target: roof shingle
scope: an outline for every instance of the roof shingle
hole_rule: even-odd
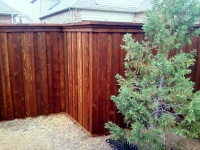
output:
[[[52,8],[48,10],[44,13],[42,15],[40,18],[44,18],[48,16],[50,16],[56,14],[60,12],[66,11],[70,9],[87,9],[108,11],[125,12],[141,12],[146,10],[150,8],[150,0],[110,0],[70,0],[60,0],[60,2]]]
[[[20,12],[14,9],[2,1],[0,0],[0,14],[22,14]]]

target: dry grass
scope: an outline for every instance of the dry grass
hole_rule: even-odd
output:
[[[8,121],[0,122],[0,150],[111,150],[110,146],[104,141],[110,137],[108,136],[104,136],[92,138],[87,135],[80,127],[69,118],[65,115],[58,114],[60,115],[48,116],[42,116],[35,118],[17,119],[12,121]],[[183,147],[179,146],[178,150],[200,150],[200,142],[197,140],[190,140],[185,137],[178,137],[174,135],[170,135],[167,139],[167,145],[173,148],[182,143]]]
[[[173,150],[200,150],[200,144],[199,140],[195,140],[189,139],[183,136],[181,137],[174,135],[170,135],[169,137],[168,135],[167,141],[167,145],[173,148],[175,149]]]
[[[0,122],[0,150],[112,150],[109,146],[105,141],[109,136],[104,136],[92,138],[87,135],[83,130],[65,115],[57,115],[55,116],[43,116],[36,118],[18,119],[11,121]]]

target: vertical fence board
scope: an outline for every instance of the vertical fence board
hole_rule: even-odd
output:
[[[13,109],[14,117],[17,118],[21,118],[25,117],[25,108],[24,93],[23,88],[24,90],[23,83],[23,76],[22,61],[21,42],[20,34],[14,33],[9,33],[8,36],[8,54],[10,62],[9,64],[10,74],[11,87],[12,91],[13,105]]]
[[[105,33],[99,33],[98,36],[98,50],[99,60],[98,64],[99,68],[98,83],[98,132],[104,133],[104,125],[106,117],[105,113],[106,111],[106,92],[106,87],[105,83],[107,83],[107,60],[107,34]]]
[[[29,58],[27,52],[28,54],[27,48],[28,50],[28,40],[27,38],[29,37],[26,37],[26,34],[21,34],[21,42],[22,48],[21,46],[22,53],[22,57],[23,73],[24,87],[23,91],[24,90],[25,103],[26,109],[26,116],[30,116],[30,111],[29,104],[31,100],[30,97],[29,93],[30,95],[29,89],[30,89],[29,85],[30,85],[28,82],[30,78],[29,75],[29,73],[28,68],[30,64],[29,62]]]
[[[3,75],[2,71],[0,73],[0,121],[3,120],[7,119],[5,117],[5,105],[3,93],[3,84],[2,75]],[[3,45],[2,41],[3,41],[1,37],[1,34],[0,37],[0,50],[3,48],[1,46]],[[1,69],[2,70],[2,66],[1,53],[0,54],[0,71]]]
[[[53,113],[61,112],[60,111],[60,82],[59,73],[60,69],[59,62],[59,49],[58,51],[59,46],[58,37],[58,33],[56,32],[51,32],[52,42],[53,46],[52,44],[53,50],[52,48],[53,62],[52,71],[53,87]]]
[[[59,53],[59,58],[60,74],[59,76],[60,80],[59,78],[60,84],[60,90],[59,88],[60,92],[60,112],[66,112],[66,95],[68,94],[68,90],[66,88],[65,83],[65,58],[66,59],[66,62],[67,62],[67,58],[66,58],[65,57],[64,48],[64,34],[59,32],[58,35],[58,39],[59,49],[58,47]],[[66,75],[67,77],[67,72]],[[66,63],[66,65],[68,64]]]
[[[35,70],[34,59],[33,42],[33,34],[32,32],[30,33],[25,33],[21,35],[21,39],[22,39],[21,43],[22,47],[22,59],[24,78],[23,76],[24,84],[24,91],[26,110],[26,116],[30,117],[31,116],[36,116],[37,114],[37,106],[36,97],[35,80]]]
[[[72,108],[73,106],[72,99],[73,101],[72,96],[73,83],[72,80],[72,46],[71,48],[72,43],[72,39],[71,32],[67,32],[69,33],[65,33],[65,43],[66,41],[65,48],[66,46],[65,53],[65,57],[66,59],[67,57],[67,61],[65,58],[65,61],[66,67],[65,65],[66,72],[68,75],[68,79],[65,75],[65,85],[68,86],[68,96],[65,98],[67,99],[66,104],[66,112],[70,115],[72,116]]]
[[[89,37],[88,33],[82,33],[82,42],[83,58],[83,97],[82,95],[83,99],[83,115],[82,113],[83,117],[83,125],[87,131],[88,129],[89,131]]]
[[[106,59],[107,63],[107,80],[106,87],[107,85],[106,89],[107,93],[106,94],[106,113],[107,115],[106,122],[111,121],[115,121],[113,120],[112,119],[111,117],[110,119],[110,115],[112,115],[110,110],[110,103],[111,89],[110,91],[111,87],[111,77],[112,79],[111,74],[112,74],[111,69],[111,65],[112,61],[111,63],[112,53],[112,34],[110,33],[108,33],[107,40],[108,40],[107,43],[107,61]]]
[[[196,48],[197,50],[197,55],[196,59],[197,63],[196,61],[197,66],[196,68],[196,72],[195,83],[196,81],[195,85],[195,89],[196,91],[199,90],[200,90],[200,38],[198,38],[198,44]]]
[[[28,72],[29,70],[29,74],[30,80],[29,78],[29,83],[31,86],[30,100],[29,104],[30,116],[36,116],[37,114],[37,106],[36,91],[35,76],[36,76],[35,73],[35,68],[34,49],[33,36],[33,32],[29,33],[27,33],[28,39],[28,50],[27,48],[29,60],[30,65],[28,69],[29,69]]]
[[[77,98],[78,102],[78,121],[82,126],[83,124],[83,115],[82,117],[83,113],[83,56],[82,41],[81,32],[78,32],[77,35],[77,65],[78,81],[78,100]]]
[[[11,91],[10,78],[9,62],[8,49],[8,45],[7,34],[5,33],[1,33],[0,36],[0,54],[0,58],[1,72],[2,89],[3,95],[3,100],[2,104],[3,104],[1,108],[1,114],[5,117],[0,119],[9,119],[9,120],[14,118],[13,111],[12,93]],[[3,114],[2,110],[6,110],[5,111]]]
[[[51,32],[46,32],[45,37],[46,35],[46,49],[47,59],[46,57],[47,61],[47,72],[48,88],[48,101],[49,101],[48,105],[49,109],[49,113],[54,113],[54,104],[53,89],[53,79],[52,81],[53,76],[52,78],[53,74],[52,76],[53,64],[52,66],[53,61],[52,56],[53,58],[52,46],[53,42],[52,44],[52,37],[50,33]]]
[[[97,95],[98,89],[98,81],[97,81],[99,74],[98,63],[99,59],[98,48],[98,35],[97,33],[93,33],[92,38],[93,42],[92,40],[92,49],[93,53],[92,51],[93,60],[92,75],[92,83],[93,81],[92,85],[93,89],[92,87],[92,105],[91,103],[92,107],[92,133],[97,134],[98,132],[98,93]]]
[[[65,98],[64,96],[65,104],[65,111],[68,115],[69,113],[69,106],[68,108],[69,104],[69,82],[68,78],[69,80],[68,65],[68,59],[69,61],[67,48],[68,46],[67,38],[67,34],[65,31],[63,34],[63,56],[64,54],[63,58],[65,59],[63,61],[64,65],[63,63],[64,67],[63,65],[64,69],[63,67],[64,71],[63,74],[64,78],[63,76],[64,80],[63,78],[64,86],[64,93],[65,95],[64,94]],[[61,74],[62,76],[62,73]]]
[[[118,38],[119,34],[117,33],[113,33],[112,36],[112,46],[111,63],[111,81],[110,85],[111,83],[110,94],[113,95],[117,95],[117,83],[115,77],[118,72],[119,74],[119,51],[117,51],[119,48],[119,44],[116,43],[119,43]],[[116,108],[114,102],[110,100],[109,103],[110,117],[109,117],[112,121],[116,122]]]
[[[72,35],[70,31],[66,36],[67,36],[66,39],[67,37],[66,41],[66,45],[67,49],[65,50],[66,52],[64,53],[67,53],[67,59],[68,57],[67,61],[68,79],[66,80],[66,76],[65,78],[65,82],[66,81],[68,81],[68,83],[64,82],[67,84],[68,84],[69,89],[68,102],[68,106],[67,106],[69,110],[68,113],[71,117],[73,113],[73,96],[72,98],[73,92],[73,83],[72,78],[73,80],[72,71]]]
[[[49,109],[48,92],[48,87],[47,70],[47,63],[46,46],[45,42],[46,42],[45,36],[45,32],[41,32],[36,34],[37,36],[37,41],[38,45],[36,45],[35,53],[36,65],[35,63],[36,71],[36,80],[37,98],[38,114],[40,115],[49,114]]]
[[[72,63],[71,61],[72,65],[72,82],[73,80],[72,84],[73,88],[72,89],[72,99],[70,100],[72,104],[70,104],[70,106],[72,105],[72,116],[77,122],[78,120],[78,83],[77,68],[78,70],[77,65],[77,33],[74,33],[73,31],[72,36]]]
[[[113,56],[114,60],[111,60],[115,62],[112,67],[116,69],[114,70],[113,71],[114,75],[112,77],[115,77],[117,73],[118,74],[120,70],[120,53],[121,47],[120,49],[120,44],[122,39],[121,38],[120,33],[114,33],[113,38],[114,42],[113,40],[113,46],[115,47],[113,47],[115,50],[115,52],[113,52]],[[119,118],[119,114],[116,112],[118,111],[115,106],[115,103],[114,106],[113,105],[115,112],[115,121],[118,125],[120,123],[121,115]],[[115,78],[114,78],[115,82],[113,83],[115,83],[113,91],[114,94],[112,95],[116,95],[118,94],[118,90],[119,86],[117,86],[117,83]]]
[[[93,81],[94,83],[93,78],[94,78],[93,73],[94,67],[93,69],[94,63],[93,65],[94,61],[93,52],[94,52],[93,48],[94,42],[92,42],[96,39],[93,39],[93,34],[91,33],[89,33],[89,107],[88,105],[89,109],[88,107],[89,111],[89,132],[92,133],[93,129]]]
[[[0,33],[0,69],[1,70],[0,75],[0,121],[2,120],[6,120],[5,111],[6,113],[5,107],[4,94],[3,90],[4,92],[3,83],[4,85],[4,80],[3,67],[2,56],[3,54],[1,52],[3,52],[5,47],[4,46],[4,41],[5,41],[4,37],[2,33]]]

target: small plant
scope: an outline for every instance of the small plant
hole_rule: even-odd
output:
[[[187,44],[191,44],[192,37],[199,35],[200,30],[195,30],[193,27],[200,17],[200,3],[196,0],[152,0],[152,8],[146,13],[147,19],[143,27],[146,36],[145,41],[140,43],[132,39],[132,34],[126,34],[122,40],[126,43],[121,47],[126,50],[125,63],[125,78],[119,75],[115,76],[120,87],[118,96],[111,96],[111,100],[115,102],[118,109],[124,116],[124,121],[127,125],[127,129],[123,129],[111,122],[106,123],[106,128],[110,131],[112,139],[116,140],[120,140],[124,139],[136,145],[141,149],[149,149],[153,150],[162,149],[168,149],[162,145],[166,145],[166,139],[169,134],[185,135],[192,138],[198,137],[200,132],[200,91],[194,92],[194,84],[190,79],[185,77],[191,72],[190,67],[194,64],[196,52],[194,49],[189,53],[185,53],[180,49]],[[173,57],[169,57],[170,53],[174,51],[177,53]],[[156,54],[152,55],[155,50]]]

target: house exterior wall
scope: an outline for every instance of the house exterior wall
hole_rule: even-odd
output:
[[[40,0],[41,2],[41,13],[43,13],[48,10],[48,9],[59,1],[60,0]]]
[[[143,12],[139,13],[134,13],[133,18],[133,23],[144,23],[146,19],[146,17]]]
[[[0,24],[11,24],[12,22],[11,15],[0,15]]]
[[[68,23],[78,22],[87,21],[103,21],[120,22],[133,22],[133,13],[113,12],[104,11],[90,10],[71,10],[62,13],[41,19],[41,22],[44,23],[50,24],[55,23],[61,24]]]
[[[62,24],[68,23],[79,22],[83,21],[81,19],[81,11],[79,10],[69,10],[71,11],[66,11],[62,13],[59,13],[59,14],[48,17],[41,19],[42,24],[43,23],[51,24],[55,23]]]
[[[133,7],[138,7],[141,3],[141,1],[139,0],[136,1],[136,0],[133,2],[133,0],[105,0],[107,1],[103,0],[96,0],[96,4],[101,5],[108,5],[113,6],[128,7],[126,6]]]
[[[41,23],[41,20],[39,18],[43,12],[44,13],[48,9],[59,0],[37,0],[33,2],[32,5],[32,10],[33,14],[32,19],[33,17],[33,23]]]
[[[17,16],[13,18],[13,23],[12,20],[11,15],[1,15],[0,13],[0,24],[9,24],[24,23],[31,23],[29,22],[28,22],[28,18],[24,17],[19,17]]]
[[[32,23],[31,20],[30,21],[28,17],[18,17],[18,16],[14,18],[14,23],[20,23],[18,24],[23,23]]]
[[[33,16],[32,16],[34,24],[35,23],[40,23],[40,21],[39,17],[41,14],[41,0],[37,0],[32,3],[32,8]]]
[[[133,22],[133,13],[123,12],[113,12],[105,11],[89,10],[82,10],[82,20],[85,21],[85,20],[88,21],[103,21],[120,22]]]

